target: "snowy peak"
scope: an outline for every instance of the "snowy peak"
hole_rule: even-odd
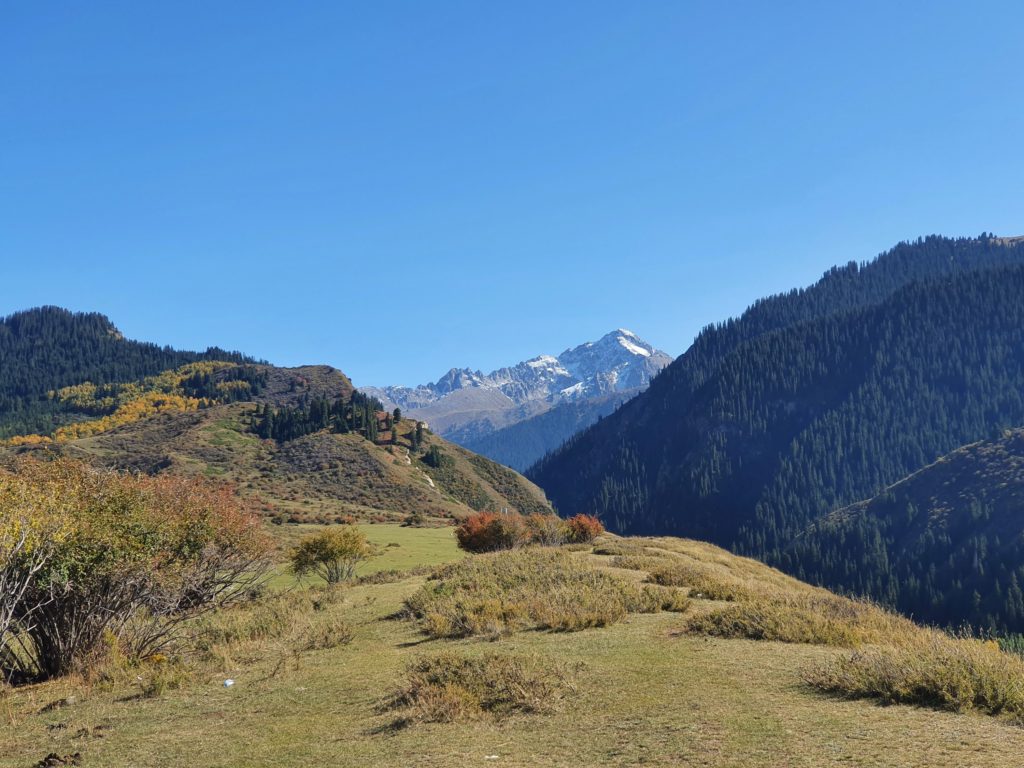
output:
[[[543,354],[526,361],[485,374],[465,368],[453,368],[436,382],[415,387],[363,388],[367,392],[391,404],[412,410],[426,408],[464,390],[491,390],[490,403],[495,394],[508,399],[509,407],[533,403],[553,404],[645,388],[656,374],[671,361],[671,357],[653,347],[631,331],[619,328],[592,342],[587,342],[555,356]],[[459,399],[466,400],[467,393]]]
[[[671,362],[671,357],[656,349],[632,332],[625,329],[617,329],[595,342],[589,342],[564,352],[559,356],[559,360],[583,386],[574,397],[586,397],[646,387],[655,374]]]

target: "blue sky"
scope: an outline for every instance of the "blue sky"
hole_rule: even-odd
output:
[[[834,263],[868,259],[900,240],[924,234],[1024,233],[1024,64],[1019,53],[1024,4],[1004,3],[344,2],[0,2],[0,314],[45,303],[105,312],[129,336],[192,349],[217,343],[283,364],[324,362],[340,366],[360,384],[420,383],[460,365],[486,370],[628,327],[674,355],[684,351],[700,327],[737,313],[759,296],[811,282]]]

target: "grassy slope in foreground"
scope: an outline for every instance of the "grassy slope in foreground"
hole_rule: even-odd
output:
[[[814,693],[801,682],[804,668],[849,654],[849,650],[820,645],[729,640],[678,633],[688,617],[670,613],[636,615],[611,626],[572,633],[518,632],[494,644],[477,639],[428,641],[411,622],[390,618],[426,581],[418,576],[393,583],[349,587],[329,610],[342,614],[355,633],[351,645],[294,655],[274,642],[257,649],[242,647],[224,657],[222,665],[157,698],[137,698],[131,690],[69,680],[9,692],[1,702],[0,767],[29,766],[51,751],[67,754],[81,750],[85,766],[398,766],[503,765],[507,766],[686,765],[717,766],[1017,766],[1024,743],[1024,730],[992,717],[837,699]],[[444,651],[473,656],[496,652],[535,655],[553,665],[583,661],[575,695],[557,713],[461,723],[421,724],[394,731],[392,715],[378,712],[376,706],[399,682],[408,661]],[[655,567],[660,558],[783,600],[828,596],[751,560],[742,559],[709,545],[675,539],[612,541],[630,561],[581,552],[572,555],[627,579],[642,579],[645,573],[612,564]],[[713,612],[729,604],[694,598],[694,611]],[[380,540],[421,533],[376,526]],[[41,714],[41,708],[70,694],[76,703]],[[225,675],[238,681],[232,689],[221,686]],[[435,541],[424,553],[440,554]]]

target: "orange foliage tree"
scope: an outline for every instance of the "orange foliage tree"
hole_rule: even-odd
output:
[[[117,638],[124,651],[143,658],[175,641],[184,620],[229,601],[261,579],[267,571],[270,546],[256,519],[230,488],[205,481],[170,476],[152,477],[98,470],[68,459],[46,460],[23,458],[12,471],[0,471],[0,531],[28,530],[27,540],[38,545],[0,548],[0,573],[9,573],[11,582],[23,586],[10,611],[12,625],[0,641],[0,674],[15,682],[60,676],[87,663],[106,634]],[[17,533],[8,540],[19,541]]]

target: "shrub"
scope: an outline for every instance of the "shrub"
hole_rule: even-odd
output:
[[[54,509],[55,505],[70,500],[68,496],[47,492],[47,487],[34,483],[28,478],[9,473],[0,473],[0,655],[9,651],[9,644],[14,642],[13,632],[26,630],[33,622],[38,605],[27,605],[25,599],[39,571],[45,568],[53,554],[56,543],[63,537],[70,511],[66,506]]]
[[[334,585],[352,578],[357,565],[372,556],[373,552],[364,534],[353,526],[343,526],[335,528],[330,528],[309,536],[302,540],[290,553],[290,565],[296,576],[300,578],[313,574],[320,576],[329,584]]]
[[[481,512],[469,516],[457,528],[456,533],[460,547],[474,553],[488,552],[534,544],[545,546],[556,546],[564,543],[577,544],[589,544],[604,529],[595,517],[578,515],[565,521],[553,514],[535,513],[524,517],[518,513],[503,513]]]
[[[414,660],[407,666],[405,683],[380,706],[381,711],[399,710],[405,713],[396,725],[404,725],[417,722],[448,722],[507,717],[514,714],[544,714],[556,711],[563,700],[575,692],[571,672],[536,657],[491,653],[476,657],[467,657],[448,652],[435,656]]]
[[[524,518],[525,525],[531,542],[543,546],[559,546],[566,540],[567,530],[564,522],[554,514],[533,513]]]
[[[528,628],[570,631],[607,625],[622,620],[628,612],[650,612],[661,608],[640,587],[594,567],[560,550],[544,549],[527,549],[477,556],[441,569],[436,576],[406,601],[406,612],[431,637],[497,636]]]
[[[172,642],[184,620],[234,599],[266,573],[269,546],[256,519],[229,488],[171,476],[153,478],[92,469],[84,464],[63,459],[49,462],[25,458],[0,486],[0,531],[24,514],[24,492],[37,501],[34,513],[42,527],[57,531],[44,562],[34,566],[30,548],[5,557],[0,571],[15,572],[24,585],[13,613],[14,630],[9,629],[0,649],[0,671],[10,680],[44,679],[65,674],[90,659],[106,632],[130,646],[129,651],[142,658]]]
[[[495,551],[523,546],[530,541],[530,532],[521,516],[517,514],[498,514],[490,512],[482,512],[468,516],[456,529],[456,536],[460,547],[467,551],[477,553]]]
[[[850,654],[832,658],[805,672],[804,679],[810,685],[820,690],[853,698],[875,698],[890,703],[907,703],[955,711],[978,710],[992,714],[1007,714],[1018,720],[1024,717],[1024,690],[1019,683],[1024,677],[1024,660],[1000,650],[997,642],[952,637],[936,630],[919,629],[902,637],[898,643],[869,647]]]
[[[590,543],[594,541],[598,535],[604,533],[605,529],[599,520],[594,516],[583,514],[578,514],[566,520],[567,533],[566,540],[571,543]]]

